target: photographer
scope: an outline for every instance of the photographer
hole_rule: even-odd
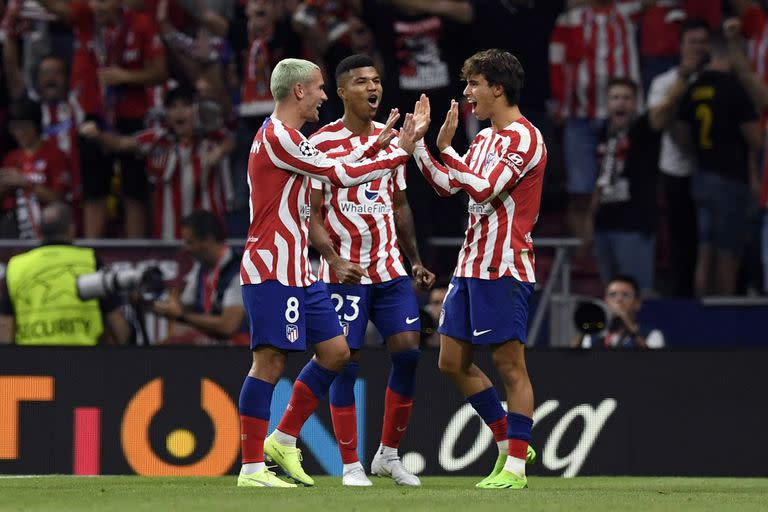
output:
[[[575,348],[614,349],[641,348],[664,348],[665,342],[663,334],[658,329],[650,329],[638,323],[636,316],[642,305],[639,286],[636,280],[629,276],[619,275],[611,279],[607,286],[604,299],[609,313],[609,320],[601,319],[588,322],[590,325],[607,324],[607,327],[599,332],[583,332],[576,335],[572,341],[571,346]]]
[[[192,269],[185,278],[186,284],[180,297],[172,292],[165,301],[155,301],[151,309],[155,314],[185,323],[218,341],[226,342],[230,341],[237,345],[248,345],[249,341],[240,283],[240,269],[241,255],[227,246],[222,226],[216,216],[206,210],[198,210],[181,220],[181,232],[185,250],[195,258],[196,262]]]
[[[56,202],[46,207],[41,214],[40,231],[44,240],[41,246],[13,257],[8,262],[0,308],[0,343],[15,343],[19,345],[95,345],[103,339],[106,327],[113,340],[121,344],[126,343],[131,336],[131,330],[119,309],[120,303],[113,298],[83,301],[78,296],[76,284],[78,276],[94,272],[100,267],[93,249],[72,245],[75,227],[73,221],[72,209],[64,203]]]

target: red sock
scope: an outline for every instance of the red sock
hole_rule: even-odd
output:
[[[268,428],[268,420],[247,416],[240,415],[241,427],[241,435],[242,463],[264,462],[264,442]]]
[[[318,398],[312,392],[302,381],[296,380],[294,383],[292,396],[277,429],[286,434],[298,437],[302,426],[315,410],[319,402]]]
[[[344,407],[330,407],[333,426],[343,464],[350,464],[359,461],[357,449],[356,406],[354,404]]]
[[[502,418],[488,425],[492,430],[495,441],[498,442],[503,441],[507,439],[507,419],[506,413]]]
[[[388,387],[385,396],[385,404],[384,419],[382,431],[381,443],[385,446],[397,449],[409,422],[413,402],[412,398],[397,393]]]
[[[510,437],[508,446],[509,448],[508,455],[520,459],[525,460],[527,455],[528,442],[524,440],[511,438]]]

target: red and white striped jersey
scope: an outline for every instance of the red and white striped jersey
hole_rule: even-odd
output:
[[[228,159],[224,157],[216,166],[209,163],[209,154],[225,137],[224,132],[214,134],[185,143],[179,141],[170,133],[163,129],[151,129],[140,133],[136,136],[140,151],[144,156],[148,176],[154,187],[153,198],[154,236],[163,239],[180,239],[180,220],[197,209],[207,209],[222,220],[233,195]]]
[[[270,88],[270,80],[272,69],[272,63],[270,59],[269,50],[267,42],[271,36],[271,30],[265,36],[253,40],[244,56],[242,85],[241,90],[241,102],[238,108],[239,116],[258,116],[267,115],[273,111],[275,105]]]
[[[369,183],[351,188],[341,188],[313,180],[313,188],[321,190],[324,197],[323,210],[324,224],[336,252],[344,259],[360,265],[367,272],[361,279],[361,284],[381,283],[407,275],[397,242],[394,217],[394,192],[406,189],[405,166],[401,165],[391,174]],[[350,153],[356,148],[370,145],[378,136],[385,125],[375,122],[372,136],[356,136],[344,126],[340,119],[323,127],[309,138],[310,142],[325,153]],[[318,278],[329,283],[339,283],[340,281],[325,260],[321,257]],[[388,154],[394,151],[398,143],[395,138],[385,150]]]
[[[756,4],[751,4],[740,16],[744,35],[747,40],[747,48],[749,57],[755,72],[765,84],[768,84],[768,17],[761,7]],[[768,163],[766,159],[763,164],[763,177],[759,205],[763,208],[768,207]],[[761,119],[764,130],[768,122],[768,112],[764,109],[761,113]],[[765,139],[765,147],[768,148],[768,139]]]
[[[241,284],[256,284],[274,279],[287,286],[308,286],[317,280],[312,273],[307,253],[310,206],[310,178],[341,187],[350,187],[382,178],[407,161],[409,155],[400,148],[372,159],[350,162],[344,162],[331,158],[311,144],[299,131],[283,124],[279,119],[268,117],[255,136],[250,153],[248,168],[248,180],[250,191],[250,225],[241,267]],[[354,161],[363,155],[364,149],[357,148]]]
[[[741,14],[740,18],[744,35],[747,40],[747,45],[748,55],[750,59],[754,70],[764,83],[768,83],[768,19],[761,7],[756,4],[752,4]]]
[[[571,8],[559,16],[552,34],[549,51],[551,94],[555,110],[561,117],[601,118],[606,116],[607,83],[610,79],[616,77],[628,77],[641,84],[635,25],[629,16],[638,13],[640,2],[623,2],[603,9],[588,6]]]
[[[67,101],[49,102],[41,102],[42,120],[42,135],[44,139],[53,141],[60,150],[68,156],[71,182],[71,195],[68,199],[79,202],[81,196],[80,163],[78,144],[78,129],[85,119],[85,115],[75,98],[71,98]]]
[[[523,117],[509,125],[498,133],[489,128],[482,130],[474,139],[467,153],[462,158],[450,147],[441,152],[442,165],[430,155],[423,143],[418,144],[414,155],[422,173],[439,195],[446,196],[465,190],[470,197],[468,226],[463,246],[459,254],[454,276],[492,280],[509,275],[522,282],[535,282],[533,243],[531,233],[538,216],[547,152],[542,136],[538,129]]]

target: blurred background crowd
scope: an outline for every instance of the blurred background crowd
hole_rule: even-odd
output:
[[[303,57],[323,67],[329,97],[319,125],[304,127],[307,134],[342,115],[332,76],[336,63],[352,53],[367,53],[376,60],[384,80],[383,116],[393,106],[409,112],[421,92],[429,94],[434,112],[429,142],[433,142],[451,98],[460,98],[463,86],[458,77],[463,60],[479,49],[502,47],[519,57],[527,76],[520,109],[543,132],[550,152],[541,212],[535,234],[539,237],[578,237],[584,244],[572,256],[574,291],[599,297],[612,277],[621,273],[635,279],[643,296],[758,295],[766,291],[768,256],[763,113],[768,103],[768,27],[765,6],[749,0],[103,0],[0,0],[2,47],[0,81],[0,238],[38,240],[41,206],[62,199],[73,205],[77,237],[180,239],[182,219],[198,209],[209,210],[226,228],[226,238],[244,239],[248,223],[247,159],[253,135],[274,106],[269,89],[270,71],[284,57]],[[451,274],[456,252],[428,242],[435,237],[463,237],[466,209],[463,198],[437,199],[414,167],[408,171],[408,190],[425,264],[444,278]],[[465,104],[457,148],[465,147],[481,126]],[[538,278],[544,282],[552,257],[545,250],[537,253]]]

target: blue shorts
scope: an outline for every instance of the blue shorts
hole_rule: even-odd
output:
[[[308,344],[315,344],[342,335],[342,330],[327,291],[326,285],[319,281],[307,287],[296,287],[286,286],[276,281],[267,281],[259,284],[248,284],[242,286],[243,299],[250,326],[250,345],[252,350],[261,345],[270,345],[278,349],[294,351],[305,351]]]
[[[597,152],[599,129],[599,123],[590,119],[570,118],[565,121],[564,132],[564,153],[567,183],[567,193],[572,194],[590,194],[594,191],[598,172]]]
[[[750,225],[750,209],[755,206],[747,184],[723,176],[716,172],[708,170],[700,170],[692,176],[692,195],[697,207],[698,233],[700,244],[735,253],[740,253],[749,240],[751,232]]]
[[[491,280],[458,277],[454,276],[451,280],[441,311],[438,330],[441,334],[477,345],[497,344],[512,340],[526,342],[529,307],[528,300],[534,288],[533,284],[521,282],[512,277],[507,277]]]
[[[343,328],[350,349],[359,349],[363,346],[367,324],[369,319],[373,322],[384,340],[397,333],[408,331],[420,331],[419,309],[410,278],[403,276],[387,282],[374,284],[360,285],[331,284],[327,285],[340,322]]]

